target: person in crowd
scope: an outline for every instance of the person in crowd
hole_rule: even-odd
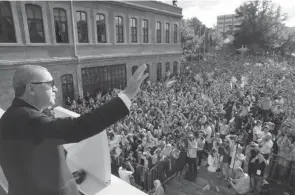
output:
[[[237,169],[241,167],[242,167],[243,163],[245,159],[245,157],[243,153],[242,152],[243,148],[239,145],[238,145],[232,156],[230,164],[230,177],[235,178]]]
[[[131,102],[138,92],[141,84],[148,74],[144,74],[147,65],[142,65],[129,79],[126,89],[115,98],[103,106],[96,109],[86,115],[83,115],[77,118],[52,118],[41,112],[54,104],[57,90],[52,76],[47,69],[41,66],[31,65],[27,65],[21,67],[16,70],[13,76],[13,88],[15,93],[15,97],[11,105],[3,115],[0,120],[0,131],[1,135],[0,148],[0,164],[9,183],[8,194],[20,195],[47,194],[65,194],[79,195],[79,191],[71,173],[68,168],[64,154],[64,148],[58,146],[63,144],[80,142],[101,132],[129,114]]]
[[[260,147],[260,151],[265,157],[266,158],[268,159],[270,154],[272,150],[273,144],[272,137],[271,133],[268,132],[267,134],[260,139],[259,138],[258,143]]]
[[[197,169],[199,169],[202,164],[202,159],[203,161],[204,157],[206,157],[206,153],[204,151],[205,142],[205,138],[204,138],[202,133],[201,132],[198,134],[197,141],[197,157],[198,165]]]
[[[154,181],[155,191],[152,195],[165,195],[164,189],[161,184],[160,180],[156,180]]]
[[[262,132],[262,121],[258,120],[256,123],[256,124],[253,129],[253,141],[256,141],[261,138]]]
[[[222,177],[225,177],[223,178],[228,179],[229,175],[229,165],[231,157],[230,156],[230,148],[229,143],[226,139],[219,148],[219,153],[222,160],[220,165],[221,169]]]
[[[223,122],[219,124],[219,129],[220,137],[221,139],[225,139],[225,136],[229,134],[229,126],[227,125],[227,121],[225,118],[221,121]]]
[[[259,193],[261,188],[261,185],[264,179],[264,172],[266,168],[269,164],[268,160],[265,159],[264,155],[259,152],[259,150],[252,150],[254,151],[251,156],[250,159],[249,172],[251,179],[251,184],[252,192],[255,193]]]
[[[237,168],[236,173],[236,179],[234,179],[230,178],[229,182],[231,186],[235,190],[236,194],[237,195],[243,195],[247,194],[250,190],[250,178],[248,174],[243,172],[243,169],[241,168]]]
[[[208,169],[208,183],[203,189],[204,191],[208,190],[212,187],[216,189],[217,192],[219,192],[218,180],[216,170],[217,172],[220,168],[220,157],[218,151],[216,149],[212,149],[209,156],[208,157],[208,163],[209,165],[207,171]]]
[[[188,147],[187,156],[187,160],[189,167],[189,169],[187,175],[189,180],[195,180],[197,175],[197,151],[198,145],[197,141],[192,133],[190,133],[188,137]]]
[[[128,162],[123,163],[121,167],[120,166],[118,170],[119,176],[121,179],[129,184],[130,184],[130,179],[134,173],[135,171],[131,164],[129,163],[131,162],[126,161]],[[127,170],[129,167],[130,171]]]

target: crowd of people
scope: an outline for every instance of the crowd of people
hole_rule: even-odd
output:
[[[294,168],[295,156],[295,121],[294,98],[295,88],[294,80],[295,76],[294,61],[278,60],[267,57],[253,60],[252,58],[239,56],[234,59],[221,56],[216,56],[197,65],[183,61],[179,75],[168,77],[159,82],[147,82],[132,103],[129,116],[108,128],[107,130],[110,152],[113,159],[119,158],[124,159],[119,170],[119,176],[129,183],[135,171],[132,165],[137,164],[150,169],[169,158],[185,159],[178,164],[180,171],[187,162],[193,179],[197,176],[198,169],[205,165],[208,172],[208,183],[203,190],[214,189],[219,192],[219,187],[216,178],[224,178],[238,194],[244,194],[250,192],[259,192],[266,178],[272,178],[279,182],[286,183],[290,186],[294,187],[295,182],[290,174]],[[67,108],[80,114],[84,114],[105,103],[117,95],[117,89],[105,94],[98,93],[96,97],[86,96],[75,101],[69,99],[66,103]],[[198,72],[192,72],[193,66],[198,66]],[[161,181],[157,180],[154,185],[161,186]],[[179,156],[182,150],[186,157]],[[167,177],[168,172],[164,172],[163,178]],[[161,194],[162,190],[157,190]]]

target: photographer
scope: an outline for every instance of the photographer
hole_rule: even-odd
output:
[[[198,133],[197,142],[198,145],[197,150],[197,154],[198,166],[197,168],[199,169],[202,163],[203,156],[206,156],[206,153],[204,151],[205,139],[202,134],[201,132],[199,135]]]
[[[134,170],[134,169],[130,163],[128,162],[126,162],[122,164],[122,167],[119,167],[118,173],[119,171],[119,176],[121,179],[129,184],[130,184],[130,179],[135,171]],[[132,171],[128,171],[127,169],[128,168]]]
[[[237,195],[244,195],[250,191],[250,178],[248,174],[243,172],[243,170],[240,166],[238,169],[237,167],[236,173],[237,179],[234,179],[230,178],[229,181],[230,184],[233,189],[235,190],[236,194]]]
[[[250,162],[249,169],[249,173],[251,177],[251,182],[252,192],[259,192],[262,183],[264,178],[263,177],[265,168],[269,163],[259,151],[254,149],[252,153],[252,158]],[[256,157],[253,157],[254,156]]]
[[[222,161],[221,164],[220,168],[221,167],[222,174],[225,179],[227,179],[229,175],[229,171],[230,155],[230,150],[229,143],[226,139],[221,145],[219,148],[219,153],[221,157]]]
[[[187,156],[187,160],[189,167],[188,177],[187,179],[191,181],[195,181],[197,174],[197,166],[196,162],[197,154],[197,150],[198,146],[197,141],[192,133],[189,133],[188,138],[188,147]]]

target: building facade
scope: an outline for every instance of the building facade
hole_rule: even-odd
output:
[[[140,65],[144,63],[148,64],[149,79],[154,81],[159,80],[165,75],[165,71],[169,69],[173,73],[178,73],[180,69],[181,50],[180,31],[180,23],[182,16],[182,9],[171,5],[156,1],[134,1],[130,2],[122,1],[36,1],[32,2],[24,1],[0,1],[0,107],[6,109],[10,104],[14,96],[12,85],[12,75],[17,67],[27,64],[41,65],[47,68],[53,76],[58,89],[57,98],[57,104],[61,105],[67,97],[76,98],[88,92],[94,96],[98,91],[104,92],[114,88],[124,88],[128,79]]]
[[[239,17],[235,14],[229,14],[225,15],[221,15],[217,16],[217,31],[220,33],[225,33],[229,31],[235,31],[239,30],[239,28],[242,22],[242,18]]]

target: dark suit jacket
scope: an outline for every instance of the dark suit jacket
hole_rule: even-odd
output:
[[[95,135],[99,133],[112,124],[129,114],[129,110],[120,98],[116,98],[93,111],[78,118],[53,119],[44,114],[32,106],[19,99],[15,98],[12,104],[4,114],[0,120],[0,164],[9,183],[9,195],[79,195],[75,182],[66,162],[64,149],[60,144],[72,143],[76,143]]]

